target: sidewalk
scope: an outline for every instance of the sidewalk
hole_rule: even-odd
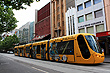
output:
[[[110,55],[106,55],[105,58],[104,63],[110,63]]]

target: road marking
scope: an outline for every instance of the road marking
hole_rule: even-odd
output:
[[[48,72],[43,70],[33,67],[32,68],[45,73],[50,73]]]

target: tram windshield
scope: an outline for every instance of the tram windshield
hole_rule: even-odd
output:
[[[98,53],[102,53],[102,50],[100,46],[95,37],[91,35],[86,35],[88,36],[85,36],[87,41],[89,45],[92,50]]]

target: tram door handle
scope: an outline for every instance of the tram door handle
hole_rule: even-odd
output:
[[[76,57],[80,57],[82,56],[77,54],[79,53],[76,53]]]
[[[80,55],[76,57],[82,57]]]

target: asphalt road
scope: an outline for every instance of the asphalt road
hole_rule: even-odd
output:
[[[47,70],[46,72],[46,68],[45,68],[38,66],[30,64],[17,60],[13,59],[9,57],[4,56],[0,54],[0,73],[56,73],[60,73],[60,72],[52,70],[47,69]],[[10,53],[10,55],[11,55],[11,54]],[[49,71],[50,72],[48,72],[48,71]]]
[[[63,63],[48,61],[41,60],[28,58],[23,57],[15,56],[12,54],[6,54],[0,53],[0,73],[35,73],[33,72],[40,73],[110,73],[110,63],[103,63],[95,65],[83,65],[71,64]]]

